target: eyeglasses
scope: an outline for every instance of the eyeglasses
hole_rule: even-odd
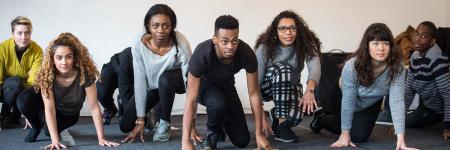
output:
[[[296,32],[297,31],[297,27],[295,26],[285,27],[287,26],[280,26],[279,28],[278,26],[278,31],[282,33],[284,33],[289,30],[292,32]]]

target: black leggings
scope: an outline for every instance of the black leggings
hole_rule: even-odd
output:
[[[32,126],[34,128],[38,129],[38,130],[43,128],[46,123],[45,120],[45,113],[43,100],[41,94],[42,93],[36,93],[32,87],[23,91],[18,97],[17,101],[17,105],[19,109],[22,113],[28,120]],[[76,124],[79,118],[79,111],[77,114],[67,115],[56,109],[56,117],[57,129],[58,133]],[[49,132],[47,126],[45,129],[46,134],[49,135]]]
[[[118,101],[119,109],[115,106],[114,101],[113,95],[115,91],[118,87],[118,77],[117,72],[114,68],[113,64],[110,62],[111,63],[104,64],[101,70],[100,76],[101,78],[96,83],[98,100],[104,108],[106,110],[113,112],[119,112],[119,116],[123,115],[122,114],[123,109],[120,101]],[[118,98],[119,100],[119,95]]]
[[[209,131],[215,133],[220,132],[224,128],[230,139],[233,144],[239,148],[243,148],[247,146],[250,140],[250,133],[248,129],[242,105],[237,92],[234,85],[219,88],[203,80],[202,80],[200,85],[200,89],[199,93],[198,100],[200,104],[206,106],[207,113],[208,117],[207,126]]]
[[[146,113],[150,110],[159,102],[160,108],[160,115],[159,113],[160,118],[166,121],[170,122],[170,118],[173,104],[174,102],[175,94],[182,94],[186,92],[185,87],[181,69],[166,71],[160,76],[158,85],[158,89],[152,90],[147,93]],[[122,132],[130,132],[135,126],[135,121],[137,118],[135,98],[133,96],[128,103],[124,111],[123,117],[120,123],[120,128]]]
[[[367,108],[360,111],[354,113],[352,123],[352,127],[350,131],[351,140],[358,143],[362,142],[366,142],[370,136],[373,129],[379,112],[381,108],[382,103],[382,99],[371,106]],[[335,106],[334,112],[329,112],[319,121],[321,126],[327,130],[335,134],[341,134],[341,103],[340,103],[342,95],[340,93],[338,98],[339,104]]]

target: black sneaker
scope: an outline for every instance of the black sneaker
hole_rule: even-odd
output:
[[[313,119],[310,124],[310,129],[315,133],[320,133],[321,129],[323,128],[320,123],[321,119],[325,116],[325,113],[324,113],[322,108],[320,107],[316,109],[313,114]]]
[[[389,115],[384,111],[382,112],[380,112],[377,117],[376,124],[383,125],[393,125],[391,116]]]
[[[3,122],[1,124],[2,128],[5,129],[17,128],[20,127],[20,122],[21,124],[20,118],[13,117],[12,114],[11,116],[3,117]]]
[[[216,133],[215,133],[208,131],[207,133],[207,137],[203,140],[201,144],[202,150],[210,150],[217,149],[218,134]]]
[[[276,118],[275,111],[275,107],[271,109],[269,114],[269,118],[270,118],[272,124],[271,126],[273,133],[271,134],[275,136],[277,135],[277,131],[279,123],[278,118]]]
[[[105,125],[109,125],[111,122],[112,118],[114,118],[115,114],[116,116],[117,111],[112,111],[105,109],[103,115],[104,126]]]
[[[299,141],[299,137],[291,130],[292,126],[290,122],[290,121],[287,120],[278,125],[278,133],[274,140],[277,140],[283,142],[297,142]]]
[[[226,133],[222,130],[218,132],[217,135],[217,141],[224,142],[226,139]]]

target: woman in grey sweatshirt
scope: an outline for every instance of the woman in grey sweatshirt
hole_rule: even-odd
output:
[[[146,32],[140,35],[134,44],[131,49],[133,60],[134,82],[134,96],[129,102],[126,108],[122,119],[120,123],[120,129],[124,132],[131,132],[127,138],[123,140],[133,142],[138,136],[143,142],[143,130],[146,123],[145,115],[155,104],[159,103],[161,108],[160,120],[153,137],[153,141],[167,141],[170,137],[170,117],[174,101],[175,93],[181,94],[185,92],[186,75],[188,67],[188,61],[191,55],[190,44],[182,34],[174,30],[176,26],[176,16],[173,10],[168,6],[164,4],[156,4],[150,8],[145,17],[144,24]]]
[[[325,128],[329,131],[340,135],[339,139],[329,147],[338,147],[357,146],[352,142],[366,142],[372,131],[382,104],[383,97],[389,94],[389,99],[392,112],[395,131],[397,138],[397,144],[396,149],[410,149],[406,146],[404,137],[405,129],[405,108],[404,99],[405,72],[402,63],[401,55],[398,46],[394,43],[392,34],[390,30],[385,24],[379,23],[374,23],[367,28],[364,34],[359,47],[352,57],[345,63],[340,81],[340,85],[342,93],[342,99],[341,112],[336,114],[331,114],[325,115],[320,113],[320,111],[315,112],[313,120],[311,124],[311,129],[316,132],[320,132],[320,129]]]

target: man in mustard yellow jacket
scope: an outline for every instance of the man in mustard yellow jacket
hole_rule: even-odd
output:
[[[42,48],[32,40],[31,42],[32,25],[30,20],[26,17],[18,16],[11,22],[12,38],[6,40],[0,44],[0,102],[3,102],[0,116],[1,126],[4,128],[9,128],[20,124],[20,113],[17,108],[16,101],[17,97],[24,88],[29,88],[34,84],[36,75],[42,61]]]

